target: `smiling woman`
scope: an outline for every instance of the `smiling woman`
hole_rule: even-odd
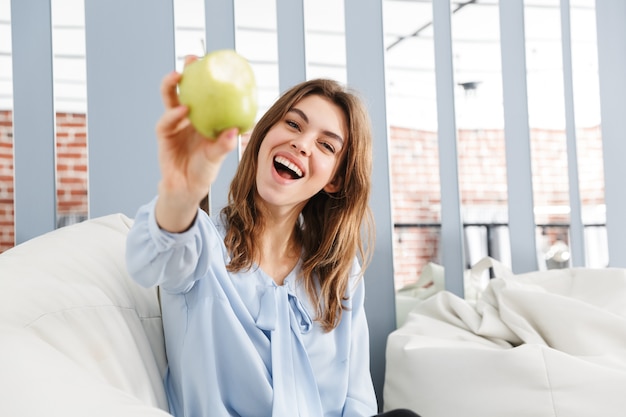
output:
[[[358,96],[335,81],[318,79],[303,82],[286,91],[261,118],[253,130],[230,187],[228,206],[210,217],[197,205],[217,177],[225,155],[233,150],[235,129],[224,130],[213,143],[202,137],[188,120],[188,109],[179,102],[176,87],[180,74],[166,76],[161,89],[166,110],[157,124],[161,178],[156,198],[139,208],[127,238],[126,259],[130,274],[141,286],[160,288],[168,368],[165,383],[173,415],[298,415],[362,417],[377,415],[378,406],[370,372],[369,338],[365,311],[363,274],[371,259],[373,224],[369,206],[372,156],[372,138],[368,113]],[[407,410],[396,415],[416,415]]]

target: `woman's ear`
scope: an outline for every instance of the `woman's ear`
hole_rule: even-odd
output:
[[[339,176],[335,176],[332,181],[327,184],[323,189],[326,193],[332,194],[336,193],[341,190],[342,184],[343,182],[341,177]]]

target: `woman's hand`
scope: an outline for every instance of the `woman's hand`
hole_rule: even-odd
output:
[[[188,228],[195,218],[199,203],[208,193],[210,185],[215,181],[222,163],[228,153],[236,148],[238,131],[234,128],[222,132],[217,138],[209,139],[198,133],[187,117],[189,109],[179,103],[177,85],[181,77],[181,73],[173,72],[162,79],[161,93],[165,111],[157,123],[156,128],[160,169],[162,174],[158,192],[159,196],[156,207],[156,218],[160,227],[171,232],[179,232]],[[187,57],[185,66],[194,61],[197,57]]]

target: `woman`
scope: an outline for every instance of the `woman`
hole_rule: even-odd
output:
[[[210,217],[197,207],[217,175],[224,157],[235,148],[237,129],[224,130],[214,141],[205,139],[188,123],[188,109],[179,104],[176,87],[181,75],[173,72],[162,81],[162,95],[166,110],[157,124],[159,159],[162,176],[155,199],[139,209],[127,242],[127,262],[130,273],[139,284],[160,287],[168,365],[165,382],[172,413],[176,416],[371,416],[378,412],[369,369],[368,332],[363,303],[365,297],[360,262],[366,265],[372,245],[363,245],[361,231],[371,238],[372,223],[369,207],[371,160],[371,136],[367,112],[358,98],[331,80],[312,80],[296,86],[282,95],[255,126],[230,188],[229,203],[218,216]]]

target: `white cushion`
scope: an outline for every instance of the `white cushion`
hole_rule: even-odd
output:
[[[64,227],[21,244],[0,255],[0,368],[2,372],[0,391],[4,397],[0,402],[0,415],[15,415],[32,416],[45,415],[82,416],[86,415],[151,416],[167,415],[167,403],[162,380],[166,365],[160,310],[156,290],[143,288],[134,283],[127,274],[124,259],[125,237],[133,221],[123,215],[115,214]]]

